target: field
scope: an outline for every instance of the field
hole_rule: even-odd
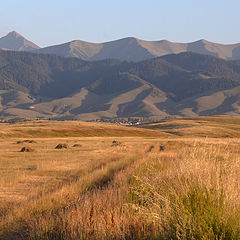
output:
[[[220,117],[203,117],[188,119],[175,119],[149,124],[141,125],[137,128],[110,124],[97,123],[38,121],[9,124],[5,123],[0,124],[0,239],[7,240],[28,240],[60,239],[64,240],[91,239],[233,239],[240,239],[240,117]],[[20,152],[23,147],[30,152]],[[56,149],[57,144],[62,144],[62,148]]]

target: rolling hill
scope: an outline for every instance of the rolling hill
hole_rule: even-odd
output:
[[[192,116],[224,114],[239,115],[240,111],[240,61],[228,61],[212,56],[188,52],[169,55],[136,63],[132,62],[122,62],[118,60],[105,60],[89,62],[75,58],[67,58],[54,55],[7,51],[0,51],[0,119],[33,119],[37,118],[52,119],[66,119],[93,120],[103,118],[116,118],[139,117],[160,118],[182,116],[188,117]]]

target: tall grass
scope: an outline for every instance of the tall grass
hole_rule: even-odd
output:
[[[182,149],[179,153],[178,158],[171,162],[168,168],[164,168],[164,161],[154,162],[151,166],[155,171],[150,170],[150,174],[143,174],[139,169],[137,174],[134,178],[131,190],[131,201],[136,210],[136,214],[139,214],[145,221],[159,229],[155,237],[163,239],[240,239],[240,196],[238,180],[240,172],[240,160],[239,156],[230,155],[226,150],[223,153],[223,147],[206,144],[202,145],[194,143],[193,148]]]
[[[48,194],[43,195],[39,198],[17,208],[5,217],[0,224],[0,239],[54,240],[61,239],[66,240],[89,239],[176,239],[240,239],[240,187],[239,183],[240,169],[240,153],[236,145],[240,143],[227,140],[199,139],[182,139],[165,142],[165,151],[159,151],[159,144],[155,141],[150,142],[147,146],[141,148],[137,146],[129,153],[124,148],[118,147],[114,151],[114,155],[93,165],[89,165],[76,180]],[[155,146],[149,151],[150,146]]]

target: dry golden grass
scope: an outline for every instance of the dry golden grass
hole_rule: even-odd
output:
[[[228,116],[216,116],[214,117],[202,117],[187,119],[173,119],[165,120],[159,123],[147,124],[142,125],[139,127],[147,129],[153,129],[161,131],[163,133],[167,133],[177,137],[199,137],[222,138],[227,138],[240,137],[240,117]]]
[[[118,137],[125,136],[147,136],[145,137],[154,136],[167,136],[170,134],[156,132],[151,130],[145,130],[133,128],[127,128],[123,126],[114,124],[99,123],[89,122],[65,121],[60,122],[58,121],[35,121],[12,123],[6,123],[0,124],[0,134],[1,138],[18,137],[50,138],[59,137],[94,137],[98,136],[103,137],[113,136]]]
[[[234,123],[227,118],[221,117],[221,121],[213,119],[172,120],[161,124],[170,125],[174,123],[175,129],[171,127],[171,131],[182,131],[182,136],[162,132],[166,129],[155,130],[139,129],[103,124],[64,122],[32,122],[0,126],[0,131],[4,137],[0,140],[0,239],[115,239],[240,239],[240,186],[239,182],[240,168],[240,139],[236,136],[236,129],[228,139],[221,137],[221,132],[214,134],[214,128],[225,130],[229,128],[238,129],[238,122]],[[59,142],[69,144],[67,149],[54,149]],[[29,146],[35,150],[32,152],[19,152],[22,146]],[[37,143],[15,143],[25,139],[33,140]],[[202,130],[209,133],[208,137],[198,137]],[[165,151],[160,151],[160,145],[165,145]],[[122,133],[116,138],[116,129]],[[120,144],[112,144],[113,140],[117,140]],[[204,129],[205,120],[209,127]],[[75,148],[74,144],[82,145]],[[215,126],[210,129],[211,123]],[[81,131],[76,127],[78,124]],[[192,127],[192,137],[190,133]]]

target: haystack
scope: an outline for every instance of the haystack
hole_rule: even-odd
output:
[[[66,148],[64,149],[68,148],[68,145],[64,143],[64,144],[59,143],[55,148],[56,149],[61,149]]]
[[[19,151],[22,152],[33,152],[34,150],[32,148],[28,147],[21,147],[23,148]]]

